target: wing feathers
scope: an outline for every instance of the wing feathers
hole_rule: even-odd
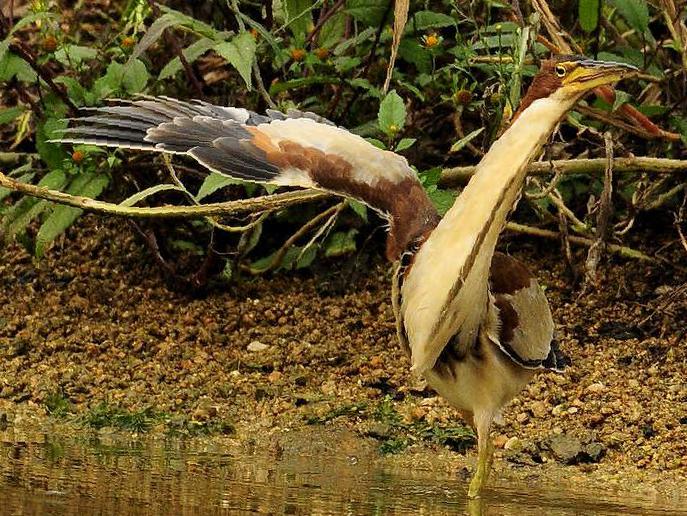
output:
[[[216,106],[203,101],[184,102],[167,97],[142,97],[132,101],[119,101],[121,105],[87,109],[94,114],[77,119],[77,125],[66,130],[58,141],[187,154],[212,171],[245,180],[291,186],[315,188],[355,198],[388,215],[391,220],[391,232],[387,245],[387,255],[394,260],[411,241],[436,224],[438,217],[436,210],[406,160],[399,155],[378,149],[362,138],[334,125],[329,121],[315,114],[292,110],[285,114],[270,110],[265,117],[240,108]]]

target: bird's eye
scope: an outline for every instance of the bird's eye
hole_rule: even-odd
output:
[[[566,69],[565,67],[561,65],[557,65],[555,68],[555,72],[558,77],[564,77],[566,73]]]

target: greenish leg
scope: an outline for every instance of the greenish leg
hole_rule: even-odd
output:
[[[468,495],[469,498],[475,498],[479,497],[483,487],[486,483],[493,463],[494,449],[492,441],[488,430],[485,432],[480,432],[478,428],[478,460],[477,467],[469,486]]]

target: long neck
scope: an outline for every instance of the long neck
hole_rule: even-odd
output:
[[[403,285],[405,326],[413,349],[413,369],[422,371],[432,366],[445,344],[457,331],[460,342],[468,346],[476,337],[487,307],[488,280],[489,268],[499,234],[503,228],[508,214],[518,197],[526,174],[526,167],[539,152],[559,121],[574,104],[574,100],[547,98],[537,100],[524,110],[513,124],[493,145],[478,166],[475,174],[454,204],[418,251],[411,269]]]
[[[471,252],[466,254],[464,258],[469,259],[468,254],[479,253],[480,258],[489,257],[481,247],[488,242],[495,239],[502,230],[507,216],[518,197],[524,181],[528,164],[536,157],[562,117],[574,105],[574,100],[565,100],[553,98],[543,98],[535,101],[521,113],[511,126],[492,146],[477,167],[475,174],[452,207],[445,216],[440,225],[455,238],[459,235],[469,238],[474,237],[474,246],[468,246]]]

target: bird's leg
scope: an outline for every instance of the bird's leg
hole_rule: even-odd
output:
[[[475,472],[469,486],[468,493],[468,498],[478,498],[485,483],[486,484],[493,462],[494,447],[490,435],[491,417],[487,418],[475,418],[476,422],[478,438],[478,460]]]

